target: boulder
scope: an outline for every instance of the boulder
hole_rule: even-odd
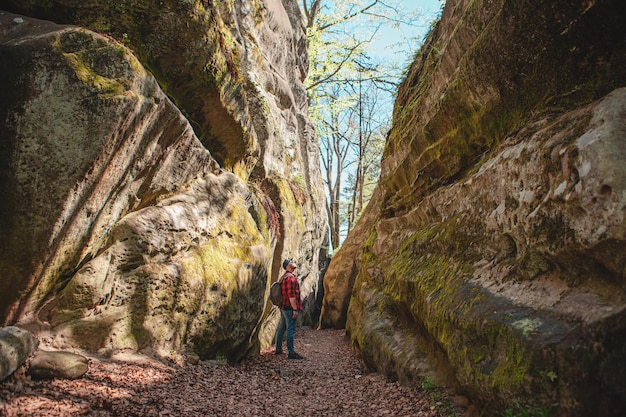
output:
[[[56,378],[67,379],[77,379],[83,376],[88,370],[88,359],[81,355],[64,351],[46,351],[38,350],[30,361],[27,373],[32,379],[52,379]]]
[[[38,347],[39,342],[32,333],[18,327],[12,326],[0,328],[0,381],[9,376],[23,364],[24,364]]]

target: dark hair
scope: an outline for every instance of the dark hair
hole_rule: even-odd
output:
[[[285,268],[292,262],[292,258],[288,258],[284,260],[282,264],[283,269],[287,269]]]

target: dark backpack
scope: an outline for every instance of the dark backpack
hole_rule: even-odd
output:
[[[282,296],[282,282],[285,276],[284,274],[279,280],[273,283],[270,287],[270,293],[269,298],[272,303],[273,304],[280,307],[282,304],[283,297]]]

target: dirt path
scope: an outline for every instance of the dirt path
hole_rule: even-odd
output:
[[[451,397],[435,389],[411,389],[388,381],[379,374],[364,374],[361,362],[352,349],[343,331],[333,330],[318,331],[304,328],[298,330],[296,337],[296,350],[304,356],[305,360],[288,360],[285,354],[279,356],[269,351],[236,365],[230,365],[213,361],[183,366],[169,365],[145,359],[132,358],[101,361],[90,357],[89,372],[79,380],[32,381],[19,375],[0,384],[0,415],[9,417],[18,416],[185,416],[301,416],[449,416],[466,417],[462,399]]]

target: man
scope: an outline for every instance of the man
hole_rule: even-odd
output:
[[[302,310],[302,304],[298,280],[294,272],[297,266],[293,259],[289,258],[284,260],[282,266],[286,271],[283,276],[281,284],[282,296],[282,303],[280,306],[281,317],[276,336],[276,354],[282,354],[282,341],[286,329],[286,341],[288,353],[288,359],[305,359],[295,352],[294,341],[296,330],[298,313]]]

